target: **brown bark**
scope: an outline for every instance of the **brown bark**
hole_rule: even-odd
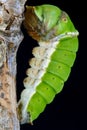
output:
[[[6,61],[0,69],[0,130],[17,130],[21,129],[19,127],[19,122],[17,118],[16,105],[16,93],[15,86],[16,82],[15,81],[15,77],[12,76],[9,70]]]
[[[23,16],[24,8],[24,7],[26,0],[0,0],[0,130],[20,130],[19,124],[19,120],[17,119],[16,104],[17,106],[16,97],[16,80],[15,82],[16,74],[16,53],[20,44],[23,39],[23,35],[20,27],[22,22],[24,18]]]

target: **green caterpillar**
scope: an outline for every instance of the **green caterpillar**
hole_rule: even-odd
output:
[[[52,102],[56,94],[57,94],[63,89],[64,83],[68,78],[70,74],[71,70],[71,68],[73,65],[76,57],[76,53],[78,49],[78,40],[77,35],[78,37],[78,32],[75,28],[68,15],[57,7],[52,5],[42,5],[40,6],[32,7],[30,6],[26,8],[24,24],[25,27],[30,36],[31,36],[36,40],[38,41],[39,46],[34,48],[32,52],[34,56],[35,57],[30,60],[29,64],[31,67],[26,71],[27,76],[24,80],[24,84],[25,88],[22,93],[20,101],[18,107],[19,107],[20,115],[21,124],[30,122],[31,123],[38,117],[40,113],[44,111],[46,105]]]

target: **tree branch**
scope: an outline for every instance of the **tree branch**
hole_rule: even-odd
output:
[[[16,79],[16,55],[19,45],[23,39],[23,37],[22,33],[20,29],[21,24],[23,20],[23,17],[24,5],[26,1],[27,0],[0,0],[0,130],[20,130],[20,128],[19,121],[17,117],[16,106],[17,105],[16,98]]]

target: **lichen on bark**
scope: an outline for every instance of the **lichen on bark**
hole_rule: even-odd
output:
[[[23,14],[24,10],[24,7],[26,0],[0,0],[0,130],[20,130],[19,120],[18,119],[16,109],[17,104],[16,99],[16,72],[16,55],[18,48],[20,44],[23,39],[23,35],[21,31],[21,24],[24,18]]]

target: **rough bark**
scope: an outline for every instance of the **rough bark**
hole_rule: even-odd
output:
[[[6,62],[5,62],[0,70],[0,130],[19,130],[19,122],[17,118],[16,107],[16,97],[15,82],[16,84],[15,80],[15,77],[12,76],[9,70]]]
[[[19,121],[17,117],[16,104],[17,106],[16,97],[16,79],[16,53],[18,49],[19,45],[21,42],[23,38],[23,36],[20,27],[23,20],[23,17],[24,5],[26,1],[27,0],[0,0],[0,130],[20,130],[20,128]]]

